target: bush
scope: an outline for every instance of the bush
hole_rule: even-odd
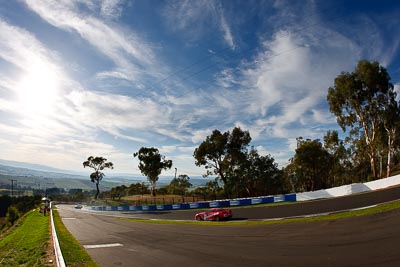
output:
[[[13,225],[15,221],[16,221],[20,218],[20,214],[18,210],[15,206],[10,206],[7,213],[6,218],[10,225]]]

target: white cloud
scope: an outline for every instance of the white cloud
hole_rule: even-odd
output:
[[[79,6],[77,2],[72,2],[68,0],[46,1],[26,0],[27,6],[49,23],[56,27],[73,32],[77,33],[84,39],[114,62],[118,71],[114,72],[110,71],[106,73],[109,75],[117,73],[116,79],[121,76],[128,77],[132,80],[136,79],[140,75],[144,74],[143,68],[149,73],[157,74],[163,67],[155,63],[155,56],[150,46],[138,36],[131,31],[129,32],[120,28],[113,27],[105,23],[91,14],[87,14],[79,10]],[[120,9],[120,4],[112,2],[104,1],[102,7],[109,12],[118,6]]]
[[[257,92],[255,92],[258,96],[254,103],[250,107],[250,112],[255,112],[263,114],[267,113],[269,109],[283,100],[290,103],[296,101],[296,102],[303,97],[307,96],[308,85],[311,62],[309,52],[309,48],[301,47],[301,40],[297,39],[286,32],[279,32],[272,41],[264,42],[265,51],[256,58],[256,67],[247,71],[247,79]]]
[[[0,37],[0,57],[17,67],[21,70],[27,73],[31,71],[32,67],[43,62],[51,68],[56,68],[51,62],[57,58],[56,54],[52,54],[45,49],[40,42],[38,42],[34,36],[25,30],[11,25],[0,19],[0,32],[2,33]]]
[[[66,97],[71,101],[72,109],[77,111],[73,115],[73,120],[84,122],[87,127],[99,128],[110,133],[120,137],[138,141],[145,141],[141,138],[137,138],[133,136],[129,137],[118,132],[118,129],[145,130],[152,129],[156,132],[168,124],[168,108],[159,105],[151,100],[141,99],[136,99],[126,96],[105,93],[101,93],[86,91],[73,91]]]
[[[394,91],[396,92],[397,96],[397,101],[400,101],[400,83],[396,83],[395,85],[394,83]]]
[[[324,121],[329,115],[323,115],[328,111],[326,102],[327,89],[333,83],[334,77],[357,61],[353,51],[357,51],[357,47],[349,40],[340,36],[335,36],[329,31],[330,39],[316,39],[309,33],[305,36],[294,34],[289,31],[280,31],[270,40],[264,41],[264,50],[259,53],[252,62],[248,62],[242,66],[243,84],[249,88],[245,93],[250,95],[246,112],[250,115],[261,114],[265,119],[260,118],[257,124],[261,127],[256,132],[266,132],[270,137],[289,138],[297,136],[290,129],[297,124],[301,124],[301,128],[307,128],[316,123],[332,123],[332,120]],[[241,97],[241,102],[247,98]],[[303,45],[308,42],[308,46]],[[263,130],[262,125],[265,125]]]

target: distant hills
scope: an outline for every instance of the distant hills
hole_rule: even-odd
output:
[[[94,185],[90,180],[87,174],[59,169],[43,165],[21,162],[4,160],[0,159],[0,188],[4,188],[10,185],[12,179],[15,183],[15,186],[22,187],[29,187],[37,189],[53,188],[76,189],[91,190],[95,189]],[[130,184],[139,182],[143,182],[147,183],[147,178],[143,176],[139,176],[124,174],[107,174],[100,184],[102,190],[109,190],[113,187],[124,184],[128,186]],[[211,179],[202,178],[200,175],[196,177],[190,177],[190,181],[194,187],[202,186]],[[173,177],[161,176],[157,184],[160,187],[168,185]]]
[[[0,159],[0,165],[11,167],[19,168],[28,169],[32,171],[38,171],[56,173],[70,173],[79,174],[78,172],[74,172],[55,168],[43,165],[23,162],[13,161]]]

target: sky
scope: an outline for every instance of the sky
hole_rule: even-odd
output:
[[[360,59],[377,61],[388,70],[396,91],[400,91],[400,1],[338,0],[270,0],[180,0],[176,1],[146,0],[0,0],[0,158],[45,165],[72,171],[84,171],[82,163],[90,156],[102,156],[114,163],[114,170],[105,172],[140,174],[137,158],[132,155],[142,147],[155,147],[168,159],[173,160],[173,167],[162,175],[186,174],[190,177],[205,174],[204,168],[195,166],[194,151],[215,129],[225,132],[237,127],[250,132],[252,139],[250,144],[262,155],[272,155],[280,169],[286,165],[296,149],[296,137],[322,140],[328,130],[340,130],[326,100],[328,88],[334,85],[334,79],[343,71],[352,72]]]

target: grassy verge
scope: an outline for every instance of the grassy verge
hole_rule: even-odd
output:
[[[97,267],[98,265],[94,262],[86,251],[78,242],[68,231],[62,222],[62,221],[57,210],[53,210],[53,214],[54,222],[60,246],[66,265],[70,267]]]
[[[295,223],[299,223],[321,221],[336,220],[351,217],[361,216],[383,212],[384,212],[396,209],[400,209],[400,201],[394,201],[383,204],[374,207],[351,211],[334,213],[333,214],[310,217],[299,217],[276,220],[265,220],[243,221],[215,222],[182,221],[162,220],[155,220],[127,218],[120,218],[126,220],[137,222],[147,223],[162,224],[186,224],[193,225],[216,226],[228,226],[251,225],[265,225],[276,224]]]
[[[37,211],[31,211],[18,221],[15,229],[6,236],[0,240],[0,266],[53,266],[47,263],[51,255],[48,255],[49,242],[50,238],[49,225],[50,223],[49,216],[45,216]]]

